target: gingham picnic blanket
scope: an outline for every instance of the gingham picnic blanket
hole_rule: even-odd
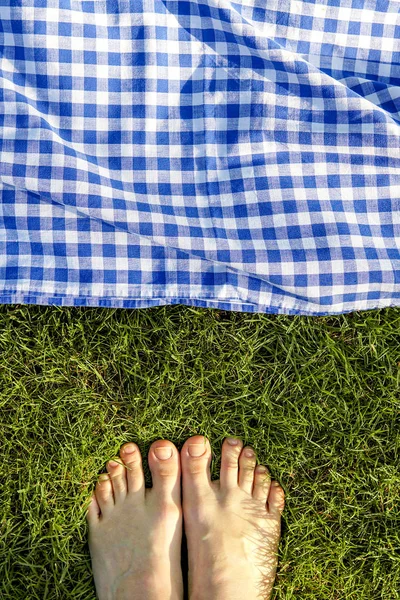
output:
[[[320,315],[400,305],[400,3],[395,0],[0,0],[0,302],[136,308],[175,303],[239,311]]]

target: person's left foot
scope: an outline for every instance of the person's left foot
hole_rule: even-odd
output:
[[[146,490],[140,450],[136,444],[128,443],[121,448],[120,457],[107,463],[107,474],[100,475],[87,515],[89,526],[89,546],[96,589],[99,600],[181,600],[183,596],[183,585],[181,565],[182,516],[180,482],[181,478],[179,452],[170,441],[160,440],[153,443],[150,449],[148,459],[154,486]],[[160,447],[164,455],[164,461],[153,452]]]

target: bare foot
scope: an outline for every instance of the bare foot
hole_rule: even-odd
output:
[[[181,600],[183,596],[183,586],[180,557],[181,553],[182,519],[179,452],[170,441],[160,440],[152,444],[148,457],[153,483],[153,488],[145,489],[145,484],[140,450],[134,443],[125,444],[120,451],[120,457],[107,463],[108,474],[101,474],[87,514],[89,526],[89,546],[92,559],[92,566],[96,589],[99,600]],[[153,451],[161,447],[165,460],[157,457]]]
[[[211,449],[209,441],[202,436],[193,436],[186,441],[181,451],[183,506],[184,524],[187,541],[189,570],[188,577],[190,600],[267,600],[271,594],[276,572],[281,516],[284,506],[284,492],[277,482],[270,482],[266,467],[256,466],[256,457],[247,455],[241,440],[236,440],[237,445],[231,445],[225,439],[222,449],[220,480],[212,482],[210,473]],[[196,457],[190,455],[190,451],[195,451]]]

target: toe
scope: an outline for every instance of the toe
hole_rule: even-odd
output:
[[[211,458],[211,448],[209,440],[205,437],[200,435],[195,435],[186,440],[181,450],[182,480],[183,478],[183,495],[185,500],[195,499],[209,491],[211,487],[211,474],[210,470]]]
[[[96,500],[100,508],[102,516],[107,516],[112,510],[114,506],[114,502],[112,486],[108,473],[104,473],[99,476],[96,486],[95,490]]]
[[[270,474],[267,468],[262,465],[258,465],[255,470],[254,482],[253,491],[253,498],[261,501],[265,504],[267,500],[270,488],[271,483],[271,479]]]
[[[221,489],[230,489],[238,486],[239,458],[243,444],[241,440],[236,438],[228,438],[224,440],[222,448],[220,480]]]
[[[119,457],[116,457],[107,463],[106,468],[110,478],[112,485],[115,502],[117,504],[123,500],[126,496],[127,491],[126,472],[126,468],[122,461]]]
[[[136,444],[130,442],[123,445],[120,451],[121,458],[126,468],[127,496],[143,500],[145,492],[145,482],[142,464],[142,458],[140,450]]]
[[[158,440],[151,445],[149,452],[148,459],[149,467],[151,471],[154,494],[164,502],[166,498],[172,498],[175,503],[180,503],[180,467],[179,452],[173,443],[167,440]]]
[[[247,446],[242,451],[239,458],[239,487],[248,493],[252,494],[254,479],[254,472],[256,465],[256,457],[255,453],[253,449]]]
[[[88,522],[91,527],[99,521],[100,513],[100,508],[97,502],[95,493],[91,496],[91,500],[87,510],[86,517]]]
[[[285,505],[285,496],[284,492],[282,488],[277,481],[272,481],[271,486],[268,498],[268,507],[270,514],[280,517],[284,509]]]

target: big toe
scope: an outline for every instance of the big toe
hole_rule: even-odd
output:
[[[184,500],[199,498],[209,491],[211,487],[211,477],[210,466],[212,456],[210,442],[205,436],[197,435],[186,440],[181,450],[182,482],[183,480],[183,496]]]
[[[151,471],[154,494],[162,503],[171,500],[176,504],[180,504],[180,465],[179,452],[173,443],[167,440],[158,440],[151,445],[148,456],[149,467]]]

